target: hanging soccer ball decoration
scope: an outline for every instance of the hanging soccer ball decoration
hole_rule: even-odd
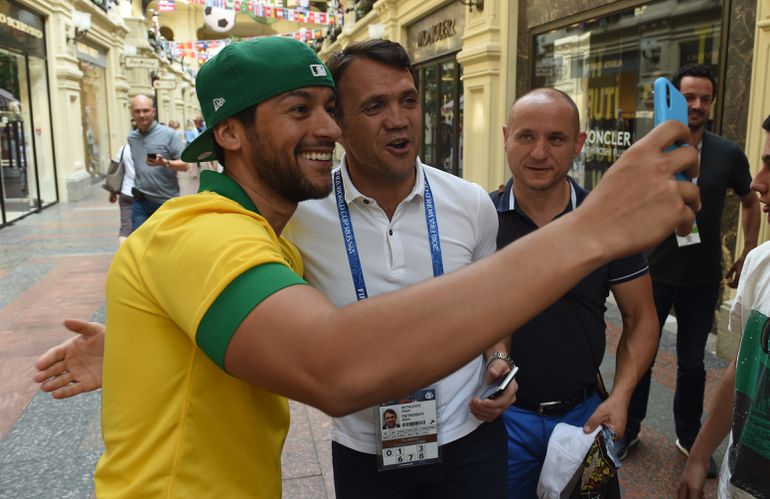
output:
[[[236,12],[233,10],[207,6],[204,9],[204,22],[207,27],[213,31],[218,32],[229,32],[235,25]]]

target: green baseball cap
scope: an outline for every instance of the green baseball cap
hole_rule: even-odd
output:
[[[305,43],[287,37],[271,36],[229,44],[201,67],[196,79],[196,91],[207,129],[185,148],[181,157],[184,162],[195,162],[215,160],[214,149],[213,128],[223,120],[279,94],[302,87],[323,86],[334,88],[334,82],[328,69]]]

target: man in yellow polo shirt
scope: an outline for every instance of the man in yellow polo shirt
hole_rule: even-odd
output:
[[[107,278],[107,326],[110,332],[105,342],[102,425],[106,451],[96,468],[95,481],[97,497],[237,497],[233,490],[252,497],[280,497],[280,455],[289,420],[287,399],[231,376],[225,371],[224,356],[227,343],[239,324],[264,298],[285,287],[302,283],[302,261],[296,249],[283,238],[279,238],[238,184],[228,176],[203,171],[200,194],[174,199],[148,221],[116,256]]]
[[[696,165],[696,154],[684,147],[665,154],[664,148],[687,137],[687,128],[675,123],[663,124],[626,152],[580,208],[476,264],[400,291],[373,297],[339,309],[301,279],[302,265],[296,249],[279,235],[300,200],[326,196],[331,188],[332,149],[341,132],[334,121],[334,86],[327,69],[307,46],[288,38],[266,38],[230,44],[200,69],[196,89],[208,128],[183,152],[182,159],[189,162],[220,160],[225,173],[203,172],[199,194],[168,201],[120,247],[108,274],[102,424],[106,451],[96,468],[96,492],[98,497],[281,497],[280,451],[288,428],[287,397],[315,406],[332,415],[342,415],[382,401],[394,399],[436,380],[464,364],[558,298],[595,267],[607,261],[649,247],[675,228],[689,230],[698,201],[697,187],[672,180],[674,173]],[[76,380],[67,369],[66,358],[44,373],[63,385]],[[389,128],[398,130],[397,109],[387,109]]]

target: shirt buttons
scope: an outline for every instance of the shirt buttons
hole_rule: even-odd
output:
[[[393,235],[393,231],[394,230],[390,229],[388,231],[389,236],[392,236]]]
[[[368,199],[364,199],[363,202],[363,203],[368,205],[369,203],[370,205],[370,201]]]

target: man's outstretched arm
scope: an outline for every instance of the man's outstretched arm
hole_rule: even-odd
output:
[[[268,390],[313,405],[333,415],[341,415],[389,399],[396,398],[447,375],[520,326],[573,287],[585,275],[603,263],[651,247],[678,227],[682,233],[690,228],[695,214],[686,205],[699,205],[698,186],[673,180],[674,173],[698,165],[692,148],[679,148],[666,154],[662,151],[676,140],[686,140],[689,132],[682,124],[668,122],[654,130],[622,155],[581,207],[485,259],[454,272],[395,292],[381,295],[338,309],[317,291],[307,286],[294,286],[280,290],[256,306],[233,335],[225,355],[225,367],[232,374]]]
[[[674,173],[685,170],[697,177],[697,160],[692,148],[679,148],[666,154],[663,150],[677,140],[686,141],[689,131],[681,124],[667,121],[622,155],[582,206],[574,212],[513,243],[495,255],[448,275],[339,309],[309,286],[291,286],[265,299],[243,321],[230,342],[225,355],[225,367],[232,374],[268,390],[318,407],[335,416],[404,394],[447,375],[527,321],[566,292],[586,274],[603,263],[651,247],[676,228],[686,234],[700,205],[697,186],[673,180]],[[520,283],[512,289],[510,282]]]

